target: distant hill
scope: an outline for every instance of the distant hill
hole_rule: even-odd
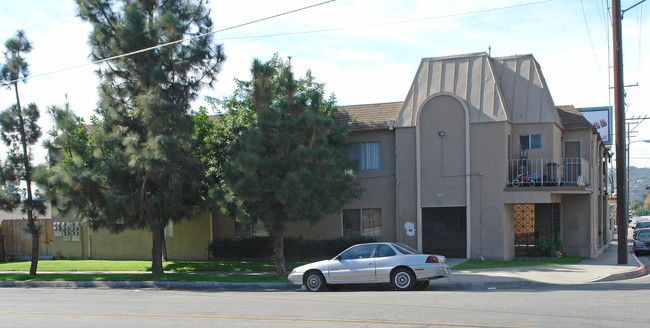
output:
[[[632,201],[636,200],[640,201],[644,199],[646,194],[650,193],[650,191],[645,188],[650,186],[650,168],[639,168],[630,166],[629,171],[629,200]]]

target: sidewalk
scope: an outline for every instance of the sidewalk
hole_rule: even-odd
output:
[[[617,241],[613,241],[597,259],[584,259],[580,264],[486,269],[460,270],[453,270],[449,277],[431,281],[430,289],[451,290],[502,289],[524,288],[547,285],[575,285],[596,282],[629,279],[642,276],[648,273],[645,266],[632,252],[628,250],[628,265],[618,265]],[[146,288],[221,290],[296,290],[300,287],[287,283],[253,283],[197,282],[150,281],[54,281],[50,282],[42,281],[26,282],[22,281],[10,282],[0,282],[0,287],[28,287],[81,288],[99,287],[104,288],[131,288],[135,289]],[[464,262],[466,259],[448,259],[448,264],[452,266]]]
[[[618,265],[618,243],[614,240],[601,254],[598,258],[582,260],[579,264],[506,268],[463,270],[453,270],[449,277],[432,281],[431,286],[442,289],[490,289],[521,288],[545,285],[570,285],[583,284],[602,281],[610,281],[628,279],[642,276],[647,273],[646,267],[631,251],[628,244],[628,260],[626,265]],[[455,265],[455,259],[449,259],[450,265]]]

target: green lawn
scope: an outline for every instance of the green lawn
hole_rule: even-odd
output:
[[[487,260],[483,261],[477,260],[471,260],[455,266],[451,270],[480,269],[514,267],[537,266],[559,265],[572,264],[577,264],[583,260],[579,257],[562,257],[558,259],[530,259],[506,261],[500,260]]]
[[[144,271],[142,272],[151,271],[151,261],[121,261],[99,260],[40,260],[38,263],[38,271]],[[190,272],[199,271],[226,271],[239,272],[262,271],[275,271],[275,263],[271,262],[227,261],[167,261],[162,263],[164,271]],[[21,261],[19,262],[12,262],[0,263],[0,271],[29,271],[31,261]],[[287,262],[286,267],[288,271],[307,262]]]
[[[138,274],[124,274],[120,273],[108,274],[65,274],[37,273],[35,277],[31,277],[27,274],[0,274],[0,281],[166,281],[189,282],[288,282],[288,279],[279,279],[273,274],[248,275],[244,274],[201,274],[179,273],[167,273],[160,275],[154,275],[146,273]]]
[[[161,275],[150,275],[151,265],[150,261],[119,261],[97,260],[41,260],[38,264],[38,272],[77,271],[137,271],[142,273],[110,273],[94,274],[66,273],[39,273],[34,277],[21,273],[12,273],[0,274],[0,281],[168,281],[191,282],[287,282],[287,279],[279,279],[274,276],[275,264],[271,262],[225,261],[216,262],[194,261],[168,261],[163,263],[166,273]],[[578,264],[583,258],[571,257],[563,257],[555,260],[547,259],[532,259],[507,261],[491,260],[471,260],[456,266],[451,270],[478,269],[567,264]],[[30,261],[0,263],[0,271],[29,271]],[[306,262],[287,262],[287,271],[291,271],[295,267]],[[255,271],[270,272],[261,274],[251,273]],[[213,270],[222,273],[208,273]]]

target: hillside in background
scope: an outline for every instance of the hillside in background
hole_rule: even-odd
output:
[[[650,168],[639,168],[630,166],[629,171],[629,200],[632,201],[636,200],[641,201],[644,199],[646,194],[650,193],[650,190],[646,190],[647,187],[650,187]]]

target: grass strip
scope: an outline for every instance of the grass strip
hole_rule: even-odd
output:
[[[478,260],[470,260],[453,267],[452,270],[482,269],[497,268],[517,267],[536,266],[564,265],[577,264],[583,260],[579,257],[562,257],[558,259],[517,259],[509,261],[497,260],[486,260],[482,261]]]
[[[236,282],[249,283],[272,282],[288,282],[288,279],[279,279],[273,274],[248,275],[240,274],[201,274],[179,273],[168,273],[160,275],[154,275],[146,273],[140,274],[48,274],[38,274],[34,277],[27,274],[0,274],[0,281],[164,281],[187,282]]]
[[[141,272],[151,271],[151,261],[95,260],[40,260],[38,263],[38,271],[143,271]],[[274,262],[233,261],[167,261],[162,263],[165,271],[187,272],[200,271],[217,271],[240,272],[263,271],[276,271],[276,266]],[[0,271],[29,271],[31,261],[11,261],[13,262],[0,263]],[[286,262],[286,268],[288,272],[296,267],[309,262]]]

